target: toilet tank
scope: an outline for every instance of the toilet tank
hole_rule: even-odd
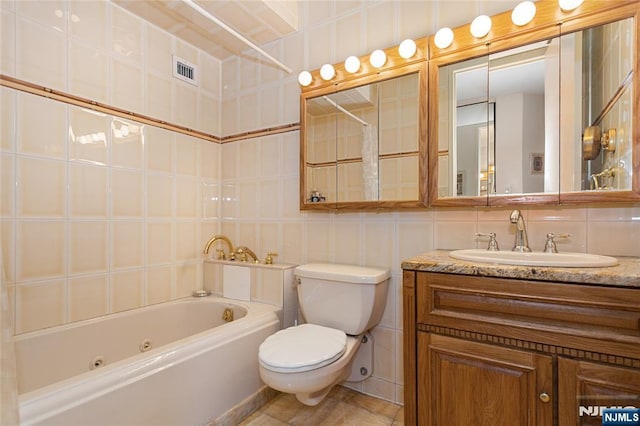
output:
[[[297,266],[294,272],[298,281],[298,297],[300,309],[306,322],[342,330],[348,335],[358,335],[374,327],[380,320],[385,309],[390,273],[389,269],[340,264],[320,263]]]

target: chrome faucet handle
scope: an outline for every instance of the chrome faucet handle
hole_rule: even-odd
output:
[[[481,237],[489,237],[489,241],[487,249],[487,251],[499,251],[499,248],[496,237],[496,233],[492,232],[488,233],[477,233],[474,235]]]
[[[572,236],[572,234],[559,234],[549,233],[546,236],[547,240],[546,238],[545,246],[543,252],[548,253],[558,253],[556,242],[553,240],[556,238],[568,238]]]

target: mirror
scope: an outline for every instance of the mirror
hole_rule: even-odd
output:
[[[411,66],[401,74],[397,72],[386,78],[381,75],[374,76],[373,81],[342,88],[337,86],[301,97],[303,120],[301,154],[301,209],[325,209],[423,207],[424,201],[420,172],[425,155],[424,128],[425,120],[424,113],[426,70],[424,63],[417,66]]]
[[[438,157],[439,174],[438,179],[438,197],[473,197],[486,196],[490,187],[493,188],[493,181],[489,182],[488,170],[490,163],[489,156],[494,154],[495,145],[494,119],[493,114],[495,105],[489,102],[488,89],[488,55],[439,67],[438,73],[439,91],[453,96],[440,97],[438,107],[439,122]]]
[[[638,5],[608,11],[582,24],[578,20],[509,40],[504,38],[475,47],[466,52],[460,50],[431,58],[429,66],[429,87],[438,87],[429,98],[430,182],[429,199],[431,205],[497,205],[622,200],[640,199],[640,184],[632,169],[639,159],[638,123],[633,118],[638,107],[637,22]]]
[[[563,162],[560,170],[561,198],[570,199],[580,192],[600,193],[605,195],[611,192],[632,190],[633,164],[633,149],[638,150],[637,132],[634,147],[634,118],[638,113],[638,103],[634,102],[633,93],[638,91],[638,77],[634,75],[634,59],[637,52],[634,43],[634,31],[637,25],[632,17],[564,35],[560,39],[561,62],[565,70],[561,77],[562,96],[577,98],[575,102],[562,103],[561,116],[568,118],[559,124],[562,134],[560,155],[568,160]]]

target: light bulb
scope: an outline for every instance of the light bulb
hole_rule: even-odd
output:
[[[298,81],[301,86],[305,86],[305,87],[311,84],[312,80],[312,75],[307,71],[303,71],[299,73],[298,77]]]
[[[559,0],[558,2],[560,7],[563,11],[568,12],[573,10],[580,6],[583,2],[583,0]]]
[[[398,50],[401,57],[405,59],[408,59],[415,55],[417,49],[415,41],[411,39],[406,39],[400,43]]]
[[[321,77],[325,80],[329,80],[334,77],[335,73],[335,71],[334,67],[330,64],[324,64],[320,69],[320,73]]]
[[[480,15],[473,20],[471,24],[470,30],[472,35],[476,38],[481,38],[487,35],[491,29],[492,23],[491,18],[486,15]]]
[[[454,39],[454,34],[451,28],[445,27],[438,30],[435,35],[434,40],[435,45],[439,48],[442,49],[449,47],[452,43]]]
[[[360,61],[358,57],[354,56],[349,56],[345,61],[345,69],[350,73],[356,73],[360,68]]]
[[[371,53],[369,61],[373,67],[377,68],[381,68],[386,62],[386,55],[384,51],[377,49],[379,50],[376,50]]]
[[[536,8],[535,4],[531,1],[523,1],[516,6],[512,12],[511,17],[513,23],[518,26],[522,26],[528,24],[534,17],[536,13]]]

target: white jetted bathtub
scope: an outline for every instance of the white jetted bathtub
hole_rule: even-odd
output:
[[[259,303],[238,302],[223,298],[206,297],[184,299],[16,336],[16,351],[21,424],[92,425],[104,424],[119,425],[196,425],[211,422],[248,397],[256,393],[263,386],[258,369],[258,348],[265,338],[280,329],[279,308]],[[234,320],[228,322],[231,312]]]

